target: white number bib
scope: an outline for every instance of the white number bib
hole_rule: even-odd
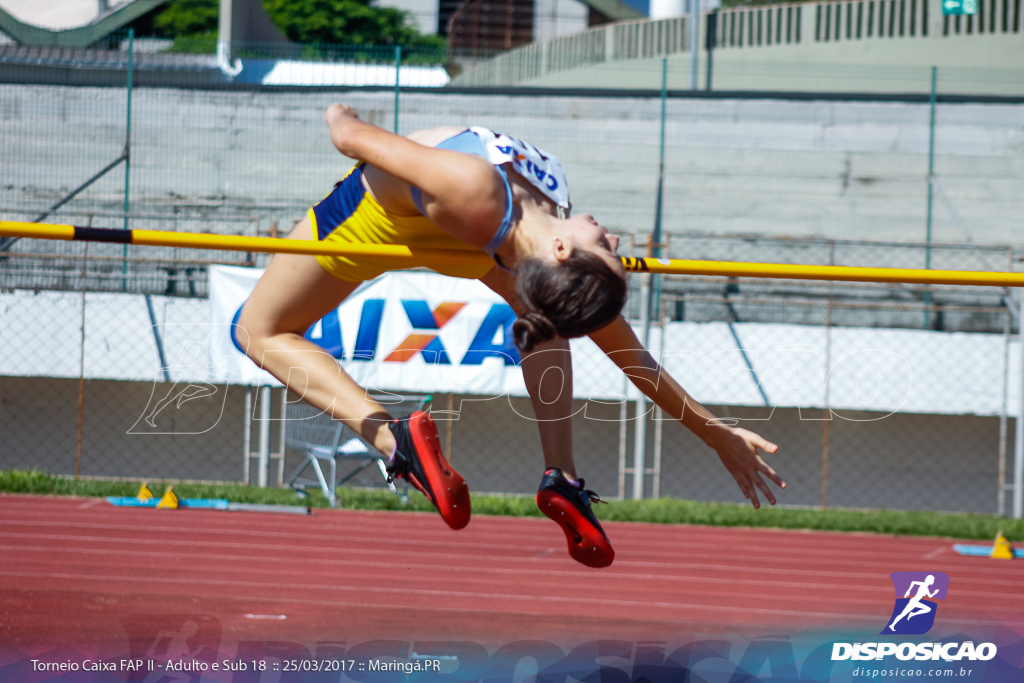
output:
[[[569,192],[564,170],[557,158],[522,140],[480,127],[469,128],[484,143],[490,161],[496,165],[511,163],[519,174],[525,178],[558,206],[566,210],[570,208]]]

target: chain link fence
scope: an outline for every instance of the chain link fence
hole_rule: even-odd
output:
[[[631,240],[622,252],[643,255],[661,194],[662,254],[675,258],[884,267],[1014,270],[1024,198],[1021,104],[939,104],[931,126],[929,104],[918,101],[787,100],[767,93],[716,99],[629,93],[477,92],[401,87],[316,84],[210,83],[216,64],[184,68],[141,60],[130,106],[123,59],[108,61],[102,87],[84,72],[101,70],[94,55],[13,56],[0,56],[0,218],[104,227],[282,236],[350,166],[328,142],[322,113],[333,100],[354,105],[364,119],[401,133],[441,125],[485,125],[517,135],[557,154],[566,166],[576,206]],[[665,277],[653,281],[651,348],[701,403],[781,445],[772,461],[791,484],[780,500],[789,505],[909,508],[1004,513],[1012,436],[1021,383],[1013,302],[1005,291],[991,288],[858,285],[743,279]],[[283,390],[272,391],[270,429],[261,434],[263,392],[204,374],[201,346],[209,331],[208,268],[214,262],[262,268],[266,255],[20,240],[3,244],[0,261],[0,468],[39,467],[64,475],[256,482],[254,459],[262,438],[272,454],[274,484],[302,463],[302,453],[284,447]],[[540,444],[528,399],[441,394],[432,401],[448,454],[476,491],[532,494],[543,471]],[[743,498],[712,452],[675,421],[649,413],[643,443],[644,495],[734,502]],[[574,428],[577,461],[589,486],[608,496],[630,497],[637,440],[636,399],[620,402],[577,401]],[[639,278],[632,278],[627,316],[638,321],[645,303]],[[362,486],[383,485],[372,467],[352,481]],[[339,56],[320,51],[310,63],[342,64]],[[845,366],[839,361],[851,355],[865,362]],[[658,188],[663,140],[664,184]]]
[[[716,414],[759,433],[781,446],[772,462],[789,480],[784,502],[795,505],[958,510],[1007,513],[1014,422],[1020,393],[1019,345],[1010,335],[1017,327],[1015,298],[1005,289],[668,276],[653,280],[651,347],[661,350],[663,365]],[[1011,248],[751,236],[740,238],[701,234],[667,234],[662,253],[673,258],[726,261],[920,268],[927,261],[935,268],[974,270],[1015,270],[1017,260]],[[706,500],[743,501],[731,478],[709,450],[676,421],[653,410],[647,418],[645,495],[665,495]],[[620,445],[620,471],[635,462],[633,433],[623,433],[630,443]],[[644,299],[635,290],[630,302],[633,319],[639,318]],[[619,495],[632,489],[632,476],[620,477]],[[632,418],[637,407],[631,405],[623,412]]]
[[[394,49],[350,48],[351,60],[339,46],[301,57],[258,53],[269,62],[296,66],[280,84],[264,83],[270,71],[229,78],[211,55],[137,54],[129,90],[126,52],[119,50],[71,56],[28,54],[29,47],[0,48],[0,207],[43,212],[58,204],[67,211],[204,217],[214,232],[216,216],[247,216],[285,230],[347,171],[352,162],[337,154],[327,136],[322,114],[330,103],[340,100],[356,108],[365,120],[402,134],[444,125],[481,125],[514,134],[558,155],[568,172],[575,205],[619,233],[646,234],[653,222],[663,162],[662,221],[673,231],[894,240],[1019,244],[1019,214],[1024,213],[1020,98],[953,97],[961,82],[1020,81],[1019,72],[938,69],[934,113],[927,94],[871,96],[870,85],[884,79],[877,69],[864,71],[859,82],[868,91],[853,96],[801,92],[798,83],[847,66],[823,64],[790,65],[795,92],[704,93],[670,89],[661,97],[662,64],[656,60],[619,65],[628,80],[653,79],[647,92],[586,88],[481,89],[421,86],[403,80],[416,69],[441,69],[393,59]],[[362,76],[343,74],[347,66],[377,69],[381,80],[369,84]],[[685,63],[666,63],[665,79],[686,78]],[[201,58],[209,63],[191,70],[177,62]],[[916,75],[926,91],[931,82],[926,68]],[[336,78],[321,69],[326,65],[340,70]]]
[[[791,484],[782,497],[784,504],[1005,512],[1014,406],[1020,395],[1014,320],[1004,290],[989,288],[858,285],[733,278],[664,277],[659,284],[649,346],[668,371],[716,414],[780,444],[780,453],[770,459]],[[41,279],[26,287],[24,270],[0,268],[0,340],[5,350],[0,369],[0,425],[5,435],[0,468],[40,467],[64,475],[257,482],[261,437],[270,453],[270,484],[283,482],[305,459],[305,452],[284,447],[288,427],[285,392],[227,384],[204,369],[210,314],[202,279],[192,291],[177,284],[177,296],[167,296],[168,279],[137,270],[96,278],[88,274],[118,258],[81,254],[61,257],[76,278],[64,274],[61,287]],[[621,402],[576,400],[574,407],[575,453],[588,485],[612,497],[629,497],[638,436],[637,410],[644,411],[644,496],[739,502],[742,496],[712,451],[674,420],[631,398]],[[543,467],[539,437],[527,398],[440,393],[432,403],[446,451],[476,491],[527,494],[534,490]],[[665,247],[672,256],[815,263],[843,262],[844,255],[890,266],[911,266],[929,248],[937,264],[951,262],[967,269],[1007,268],[1013,252],[1002,248],[668,234]],[[375,467],[353,479],[355,485],[384,486]],[[635,319],[643,300],[635,291],[629,303]],[[586,386],[586,368],[577,368],[577,383]],[[204,272],[205,261],[193,260],[196,273]]]

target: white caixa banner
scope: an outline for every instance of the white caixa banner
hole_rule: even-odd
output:
[[[369,390],[395,390],[420,393],[464,393],[496,397],[527,395],[517,352],[510,331],[516,315],[504,299],[476,280],[457,279],[426,272],[393,272],[364,284],[308,332],[306,337],[334,356],[353,379]],[[604,400],[622,399],[623,375],[589,339],[573,340],[574,397]],[[214,330],[228,330],[263,272],[256,269],[220,266],[210,268],[210,321]],[[216,334],[211,339],[211,361],[214,372],[234,383],[277,386],[281,383],[260,369],[239,350],[230,334]]]
[[[847,409],[868,411],[990,415],[1016,414],[1021,394],[1020,346],[997,334],[950,333],[924,330],[824,327],[784,323],[741,323],[678,321],[651,329],[650,348],[663,367],[700,402],[712,405],[760,406]],[[119,293],[16,290],[0,293],[0,376],[280,386],[234,346],[229,332],[232,321],[263,271],[218,265],[210,268],[210,300]],[[334,356],[354,379],[370,389],[415,393],[466,393],[483,397],[524,396],[525,388],[509,333],[513,312],[497,295],[477,281],[453,279],[430,273],[396,271],[366,284],[310,331],[308,336]],[[639,393],[589,338],[571,340],[573,397],[601,401],[635,400]],[[563,380],[549,372],[544,382]]]
[[[829,405],[835,410],[995,415],[1001,411],[1006,378],[1019,372],[1003,365],[1008,356],[1003,336],[913,330],[821,327],[775,323],[674,322],[650,332],[650,352],[700,402],[715,405],[817,408],[825,406],[825,381],[828,376]],[[460,393],[494,397],[527,395],[511,334],[514,312],[500,297],[478,281],[452,278],[425,272],[393,272],[367,282],[308,332],[307,337],[333,355],[356,381],[371,391],[398,391],[414,393]],[[280,385],[238,350],[226,332],[263,271],[218,265],[210,270],[210,347],[213,371],[230,383]],[[612,402],[637,399],[638,392],[618,368],[587,338],[571,340],[574,398]],[[1019,390],[1008,391],[1008,406],[1015,406]]]

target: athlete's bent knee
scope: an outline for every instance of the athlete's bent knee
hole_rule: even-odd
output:
[[[248,300],[242,308],[236,322],[231,328],[231,333],[235,346],[260,366],[265,344],[271,333],[256,314],[249,312],[250,307]]]

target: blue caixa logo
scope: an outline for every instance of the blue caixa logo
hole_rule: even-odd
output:
[[[332,310],[306,332],[305,338],[318,345],[333,357],[340,360],[371,361],[383,357],[384,362],[406,362],[420,354],[428,363],[442,365],[452,364],[438,333],[466,304],[462,302],[443,302],[432,309],[424,300],[400,300],[413,332],[393,350],[385,355],[378,348],[386,299],[366,299],[363,303],[354,347],[348,355],[344,349],[338,309]],[[513,341],[512,326],[516,319],[515,311],[507,303],[496,303],[491,305],[462,358],[457,362],[461,365],[481,365],[486,358],[501,358],[506,366],[516,366],[522,361]],[[235,348],[241,353],[245,353],[235,333],[244,304],[236,310],[231,323],[230,338]]]
[[[880,634],[920,635],[928,632],[933,626],[939,604],[935,600],[945,600],[949,585],[949,578],[945,573],[936,571],[930,572],[894,572],[890,576],[894,586],[896,597],[893,612],[886,627]]]

